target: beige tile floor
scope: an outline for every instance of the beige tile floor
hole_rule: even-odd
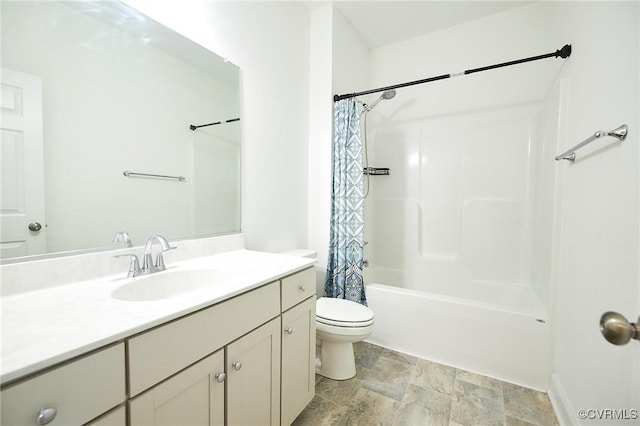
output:
[[[357,376],[347,381],[336,381],[316,376],[316,396],[295,421],[294,426],[311,425],[437,425],[452,426],[486,425],[525,426],[550,426],[558,424],[547,394],[396,352],[363,342],[354,345],[357,370]]]

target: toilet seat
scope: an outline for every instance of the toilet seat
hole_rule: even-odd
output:
[[[340,327],[345,327],[354,328],[371,326],[374,322],[374,312],[367,307],[358,303],[347,300],[324,297],[317,300],[316,305],[316,321],[323,324]]]

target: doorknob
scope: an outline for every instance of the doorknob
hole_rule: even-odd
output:
[[[604,313],[601,317],[600,322],[600,330],[606,340],[615,345],[623,345],[627,343],[632,339],[640,340],[640,317],[637,324],[631,323],[622,315],[616,312],[609,311]]]
[[[36,232],[41,230],[42,226],[40,223],[36,222],[33,222],[28,225],[28,229],[31,231]]]

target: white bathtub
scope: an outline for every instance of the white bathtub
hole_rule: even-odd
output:
[[[493,292],[481,291],[477,293],[485,296],[483,301],[431,292],[419,291],[374,283],[366,284],[366,294],[369,306],[375,313],[374,332],[367,341],[375,344],[447,365],[481,374],[534,389],[546,391],[550,372],[550,329],[545,312],[533,292],[524,288],[510,287],[493,288]]]

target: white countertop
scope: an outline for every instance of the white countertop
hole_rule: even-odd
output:
[[[237,295],[313,265],[314,259],[303,258],[245,250],[238,250],[166,265],[168,270],[157,274],[190,269],[211,269],[228,274],[229,279],[220,284],[166,299],[151,301],[124,301],[113,298],[111,294],[114,289],[139,278],[126,278],[126,270],[119,275],[62,285],[41,290],[27,292],[0,298],[2,322],[0,380],[3,384],[133,335],[158,325]]]

